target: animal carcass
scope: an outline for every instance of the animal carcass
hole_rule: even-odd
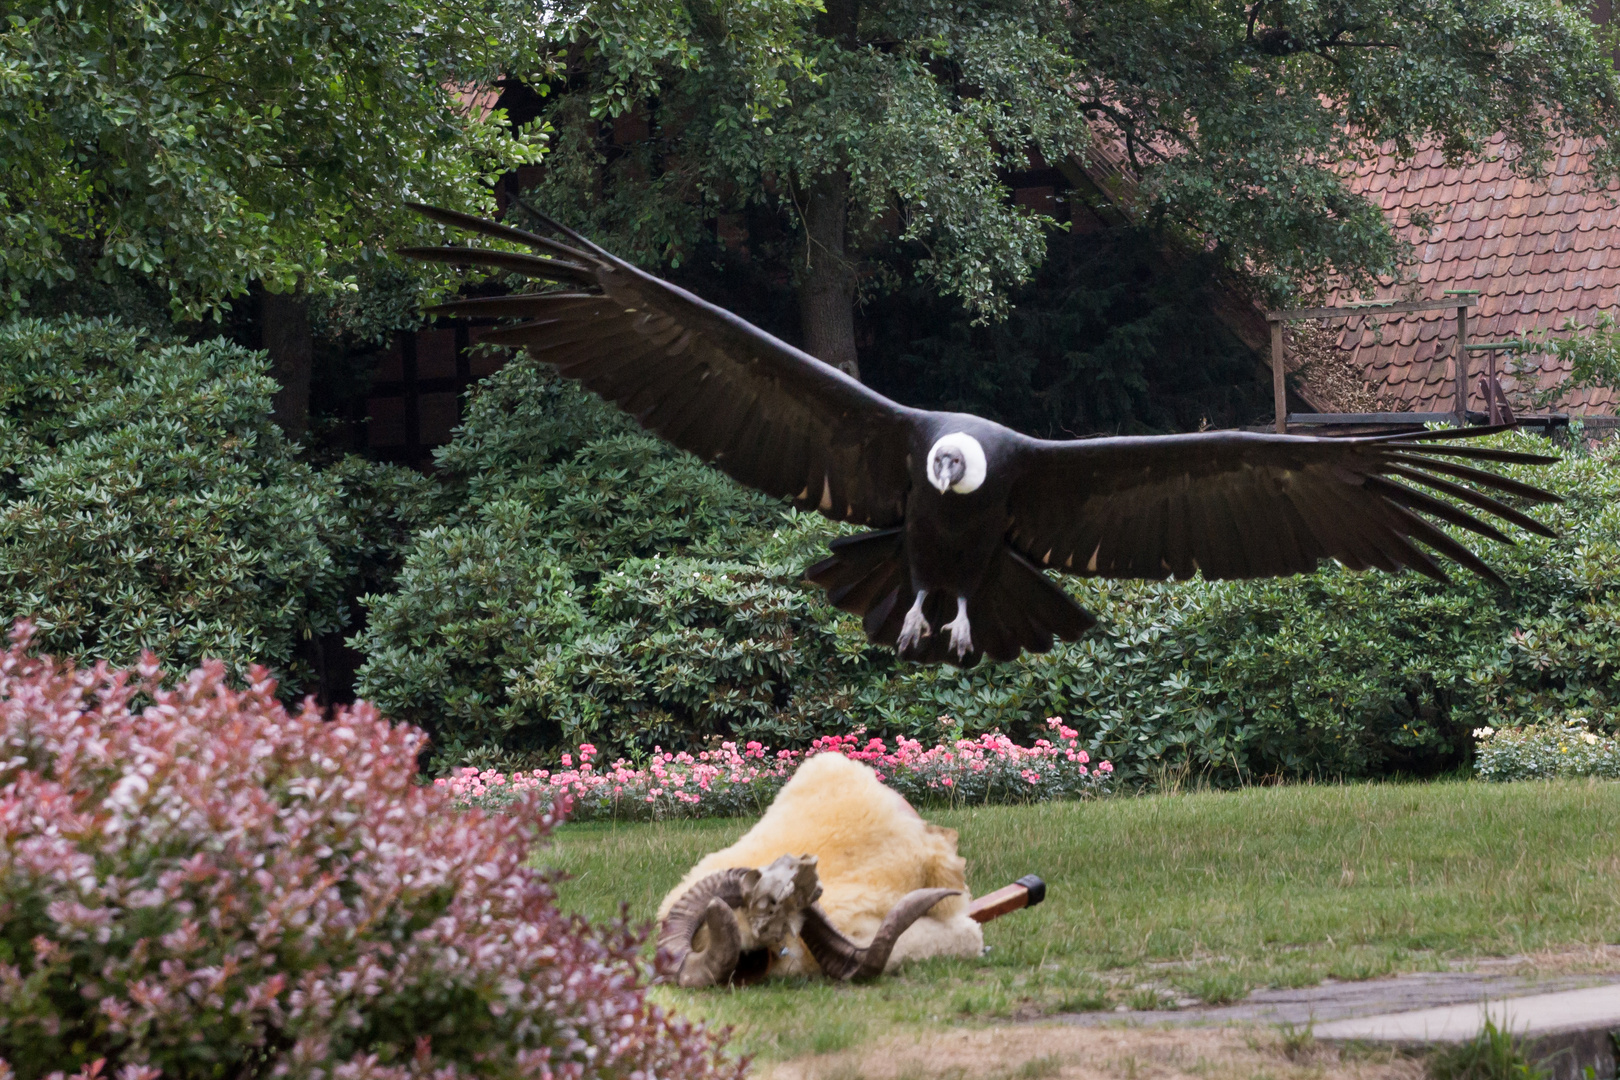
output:
[[[907,960],[938,956],[976,957],[983,949],[982,928],[970,915],[964,860],[957,852],[957,833],[925,822],[899,794],[884,786],[869,767],[830,753],[809,758],[783,788],[759,822],[735,844],[702,858],[664,899],[658,911],[663,927],[659,945],[678,965],[685,986],[729,979],[739,970],[766,976],[821,972],[837,978],[860,978],[891,969]]]

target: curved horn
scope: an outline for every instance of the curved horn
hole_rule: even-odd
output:
[[[942,888],[917,889],[904,896],[887,915],[869,945],[862,947],[856,945],[834,928],[818,905],[810,906],[801,934],[802,940],[824,973],[839,980],[863,980],[881,974],[900,935],[942,899],[959,894],[960,890]]]
[[[731,909],[741,906],[746,890],[759,875],[759,871],[746,868],[734,868],[718,872],[700,880],[673,905],[661,928],[657,950],[676,969],[676,983],[686,989],[727,982],[737,965],[741,948],[741,936]],[[700,927],[709,929],[707,948],[694,952],[692,943]]]

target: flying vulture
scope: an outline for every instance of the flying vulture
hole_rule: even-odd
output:
[[[1032,438],[977,416],[907,408],[713,304],[638,269],[554,221],[544,226],[569,242],[444,209],[416,206],[430,220],[529,248],[533,254],[474,247],[406,248],[404,256],[513,272],[561,285],[562,289],[446,303],[434,315],[521,319],[483,335],[486,342],[520,347],[634,416],[641,425],[754,489],[870,530],[831,542],[831,556],[805,571],[837,607],[863,617],[866,634],[912,661],[972,666],[981,655],[1003,661],[1078,637],[1096,621],[1042,570],[1108,578],[1252,578],[1313,572],[1324,558],[1353,569],[1414,570],[1444,582],[1437,553],[1500,585],[1498,574],[1432,522],[1437,519],[1510,544],[1494,525],[1439,495],[1546,537],[1552,530],[1487,491],[1537,503],[1557,501],[1549,492],[1478,468],[1468,462],[1549,463],[1556,458],[1457,443],[1489,429],[1331,438],[1221,431],[1176,435],[1051,441]]]

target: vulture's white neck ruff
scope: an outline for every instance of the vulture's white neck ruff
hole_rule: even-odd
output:
[[[951,491],[961,494],[968,494],[979,488],[985,480],[987,472],[987,459],[984,449],[977,439],[963,432],[954,432],[941,437],[930,450],[928,460],[928,474],[930,480],[937,488],[941,477],[939,453],[946,449],[954,449],[961,455],[965,466],[962,478],[950,487]]]

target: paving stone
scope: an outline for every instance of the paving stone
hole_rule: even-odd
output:
[[[1235,1005],[1156,1011],[1123,1011],[1070,1014],[1051,1018],[1079,1025],[1125,1024],[1181,1026],[1259,1023],[1311,1028],[1319,1040],[1339,1044],[1381,1044],[1409,1050],[1470,1040],[1481,1032],[1487,1016],[1517,1037],[1526,1056],[1552,1070],[1553,1080],[1581,1080],[1589,1066],[1596,1080],[1616,1079],[1620,1031],[1620,973],[1540,978],[1489,972],[1410,973],[1390,978],[1353,982],[1326,981],[1316,986],[1289,990],[1257,990]]]
[[[1348,1039],[1418,1045],[1440,1042],[1464,1042],[1479,1036],[1488,1016],[1499,1029],[1509,1030],[1518,1036],[1532,1036],[1590,1027],[1620,1028],[1620,984],[1599,987],[1437,1007],[1333,1021],[1315,1028],[1319,1038]]]
[[[1190,1025],[1214,1025],[1245,1022],[1301,1026],[1347,1018],[1399,1012],[1606,985],[1620,985],[1620,973],[1563,976],[1547,978],[1473,972],[1407,973],[1389,978],[1349,982],[1329,980],[1314,986],[1295,989],[1262,989],[1251,992],[1243,1001],[1225,1006],[1199,1006],[1174,1010],[1093,1012],[1062,1015],[1053,1019],[1081,1025],[1115,1023]]]
[[[1527,1058],[1551,1069],[1557,1080],[1575,1080],[1589,1066],[1601,1080],[1616,1076],[1616,1052],[1620,1035],[1620,984],[1583,989],[1505,998],[1338,1020],[1315,1027],[1315,1035],[1325,1042],[1382,1044],[1410,1050],[1471,1041],[1483,1031],[1487,1020],[1515,1036]]]

